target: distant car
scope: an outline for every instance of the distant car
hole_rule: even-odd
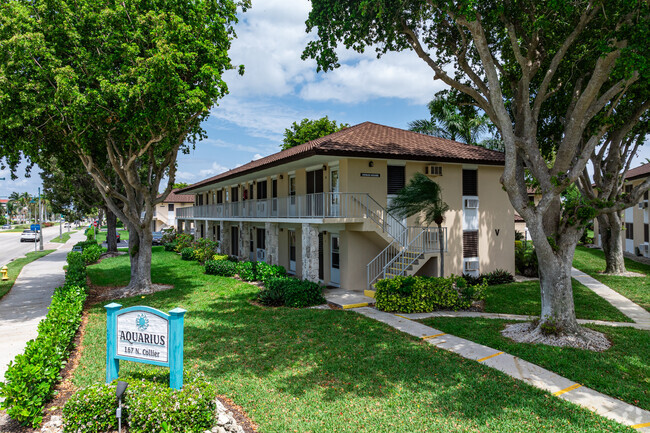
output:
[[[162,243],[163,234],[160,230],[159,232],[153,232],[152,235],[152,244],[155,245],[161,245]]]
[[[38,242],[40,239],[40,233],[32,231],[32,230],[27,229],[22,232],[21,237],[21,239],[20,237],[21,242]]]
[[[71,224],[69,223],[65,223],[64,226],[64,228],[70,228],[71,226]]]
[[[73,252],[77,252],[82,253],[83,251],[83,250],[82,246],[74,246],[72,250]]]
[[[2,226],[2,229],[10,229],[13,227],[9,224],[6,224]]]

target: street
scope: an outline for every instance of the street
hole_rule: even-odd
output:
[[[20,242],[21,233],[16,232],[10,233],[4,233],[0,231],[0,268],[13,259],[21,257],[27,253],[34,250],[34,244],[31,242]],[[44,245],[49,241],[59,235],[59,226],[54,226],[43,229],[44,240]],[[37,249],[41,246],[37,245]]]

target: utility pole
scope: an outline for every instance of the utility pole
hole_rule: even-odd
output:
[[[41,189],[40,187],[38,188],[39,194],[39,220],[41,219],[42,211],[41,193]],[[41,251],[44,249],[43,242],[43,229],[41,225],[40,234],[40,249]],[[40,225],[40,220],[39,223]]]

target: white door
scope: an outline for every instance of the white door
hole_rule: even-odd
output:
[[[288,231],[289,241],[289,271],[295,274],[296,270],[296,233],[293,229]]]
[[[332,168],[330,171],[330,190],[331,194],[330,207],[330,215],[336,217],[340,215],[340,208],[339,185],[339,173],[338,168]]]
[[[331,263],[330,280],[333,285],[340,285],[340,264],[339,241],[339,235],[331,235]]]

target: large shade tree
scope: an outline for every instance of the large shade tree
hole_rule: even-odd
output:
[[[561,193],[578,181],[598,145],[606,145],[602,139],[614,125],[612,115],[620,112],[635,85],[647,86],[649,75],[650,7],[647,2],[624,0],[590,0],[556,1],[512,0],[505,1],[445,0],[313,0],[306,30],[317,28],[317,38],[308,45],[303,56],[315,58],[321,71],[338,67],[337,48],[339,44],[360,51],[373,46],[379,55],[392,51],[410,50],[430,67],[434,78],[467,95],[488,115],[503,141],[506,157],[502,183],[514,208],[526,220],[539,260],[542,309],[539,324],[528,336],[531,341],[543,337],[543,329],[553,328],[570,339],[578,338],[588,343],[604,338],[580,328],[576,322],[571,281],[571,264],[576,245],[587,223],[598,215],[619,210],[638,200],[642,190],[609,201],[600,197],[568,202],[561,200]],[[542,127],[548,114],[546,110],[562,114],[552,152],[544,151]],[[537,205],[528,201],[527,176],[535,181],[542,196]],[[616,121],[638,123],[639,113],[631,112]],[[553,96],[560,93],[570,97],[554,101]]]
[[[21,150],[33,160],[53,155],[79,158],[106,204],[127,226],[130,231],[131,289],[145,292],[151,288],[151,223],[155,206],[166,198],[175,181],[178,152],[188,150],[203,134],[200,124],[228,89],[221,75],[233,67],[228,55],[238,6],[247,7],[248,0],[197,0],[193,1],[139,0],[124,2],[14,0],[0,3],[0,143],[12,143],[12,147],[4,146],[0,149],[7,163],[15,168]],[[119,179],[120,189],[111,180],[112,172]],[[101,162],[96,159],[98,153],[103,155]]]

